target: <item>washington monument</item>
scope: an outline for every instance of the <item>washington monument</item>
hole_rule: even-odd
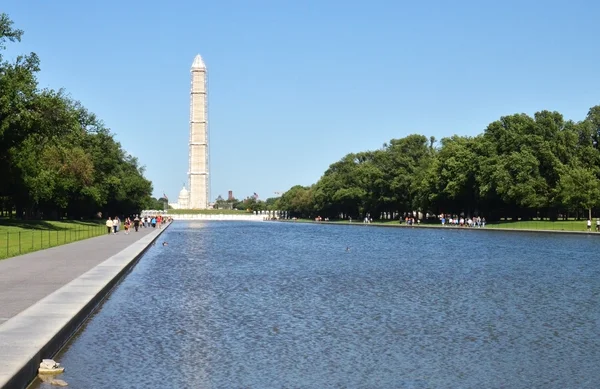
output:
[[[189,181],[189,209],[207,209],[209,201],[209,143],[207,116],[207,74],[206,67],[200,55],[197,55],[194,60],[191,69],[190,112],[189,164],[189,169],[188,173]]]

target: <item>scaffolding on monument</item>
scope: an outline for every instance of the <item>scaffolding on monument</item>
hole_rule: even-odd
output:
[[[205,195],[205,203],[201,205],[204,208],[208,208],[210,203],[210,167],[208,111],[208,73],[205,65],[202,70],[204,74],[202,92],[194,92],[194,76],[192,75],[190,82],[191,83],[190,90],[191,95],[190,102],[190,126],[189,149],[189,153],[188,164],[189,168],[188,173],[188,188],[192,191],[196,189],[192,187],[191,179],[193,175],[201,175],[204,183]],[[199,122],[194,121],[194,107],[195,100],[193,97],[194,94],[203,94],[203,120],[204,138],[202,143],[196,142],[194,138],[194,124]],[[192,163],[193,159],[192,154],[193,145],[204,145],[204,153],[205,157],[204,166],[204,170],[200,172],[195,170]]]
[[[189,128],[188,133],[189,131],[188,154],[188,173],[187,186],[188,190],[191,190],[192,163],[192,155],[193,133],[193,100],[190,96],[189,118]],[[192,94],[193,90],[193,77],[190,77],[190,95]]]
[[[208,208],[210,203],[210,189],[211,185],[210,178],[211,180],[210,171],[210,150],[209,136],[210,132],[209,128],[208,105],[208,77],[208,71],[205,67],[205,82],[204,89],[205,93],[204,106],[205,133],[205,141],[206,145],[205,156],[205,174],[206,204],[206,208]]]

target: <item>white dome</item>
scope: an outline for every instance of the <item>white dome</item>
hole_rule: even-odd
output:
[[[189,192],[186,190],[185,185],[180,192],[179,195],[180,199],[182,197],[187,197],[189,196]]]

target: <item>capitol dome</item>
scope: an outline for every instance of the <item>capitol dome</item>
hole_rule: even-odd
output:
[[[181,190],[179,194],[178,201],[178,205],[179,209],[188,209],[189,207],[189,194],[188,190],[184,186]]]
[[[186,199],[189,195],[189,193],[185,187],[185,185],[180,192],[179,194],[179,198],[185,197]]]

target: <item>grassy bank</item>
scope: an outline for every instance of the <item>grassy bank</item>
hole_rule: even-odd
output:
[[[68,243],[75,241],[97,236],[106,233],[105,227],[103,222],[61,221],[28,221],[9,219],[0,219],[0,259],[6,258]]]
[[[548,221],[544,220],[522,221],[509,221],[499,221],[486,224],[485,228],[496,229],[530,230],[549,231],[558,231],[581,232],[587,231],[587,220]],[[375,221],[370,224],[377,225],[386,225],[402,227],[407,227],[404,222],[400,224],[397,220],[387,220],[383,221]],[[441,227],[441,223],[420,223],[418,227]],[[349,221],[333,220],[329,223],[349,224]],[[592,231],[595,232],[596,221],[592,220]],[[361,220],[353,220],[351,224],[362,224]],[[297,222],[312,222],[314,220],[302,219]],[[449,228],[460,228],[458,227],[446,227]]]
[[[539,230],[568,231],[587,231],[587,220],[582,220],[578,221],[574,220],[560,221],[542,221],[534,220],[532,221],[502,221],[490,223],[488,227],[495,228],[524,229]],[[592,230],[595,231],[595,219],[592,223]]]

